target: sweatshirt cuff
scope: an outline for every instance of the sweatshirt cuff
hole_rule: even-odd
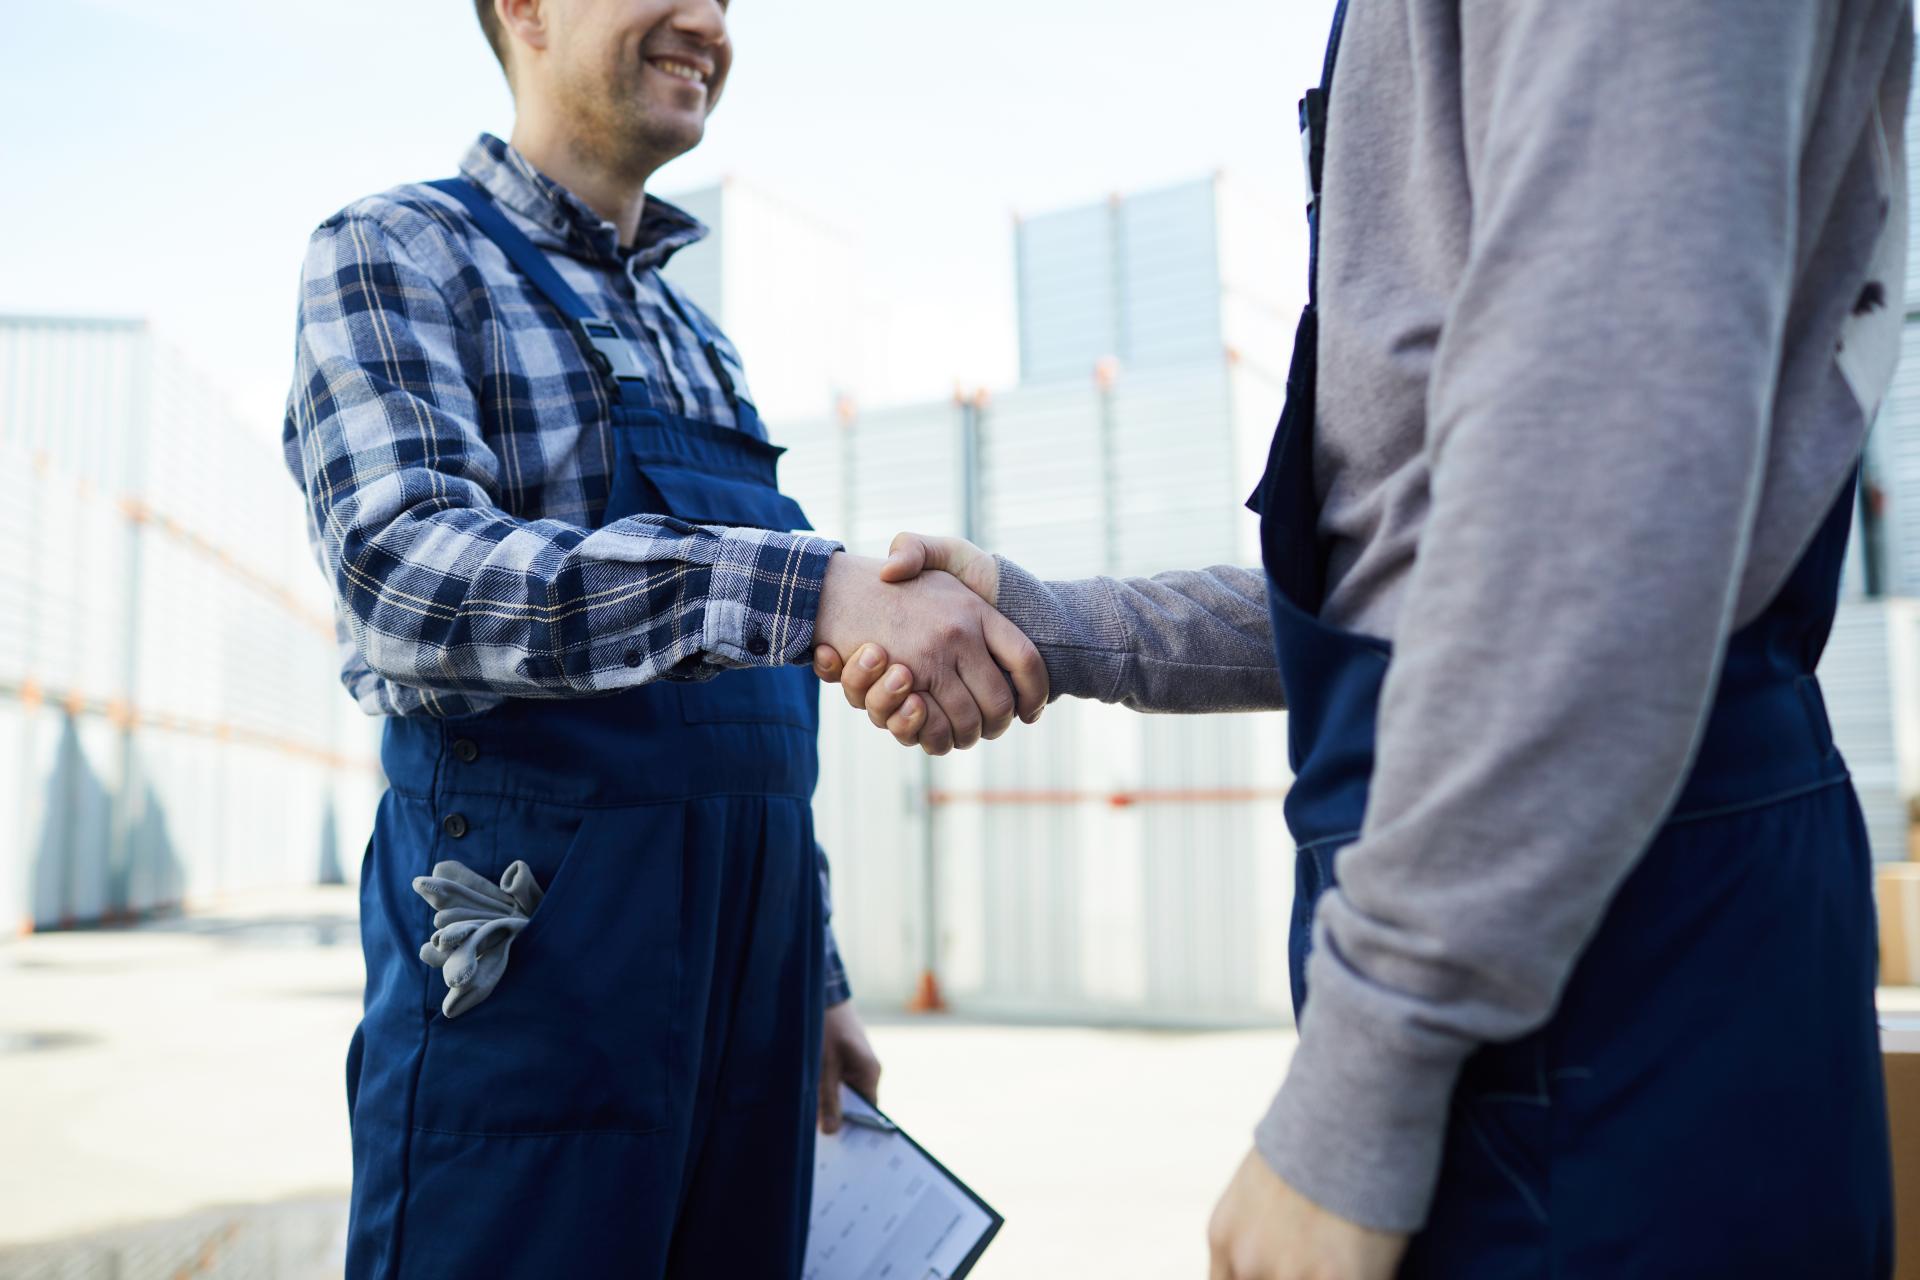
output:
[[[1350,1014],[1348,1008],[1316,1003],[1320,996],[1309,998],[1296,1051],[1284,1084],[1255,1131],[1255,1146],[1270,1166],[1289,1186],[1321,1207],[1356,1224],[1376,1231],[1410,1234],[1423,1228],[1436,1185],[1453,1093],[1467,1050],[1450,1043],[1413,1045]]]
[[[1043,582],[1004,557],[995,556],[999,572],[996,608],[1035,643],[1048,669],[1051,701],[1065,696],[1106,701],[1115,701],[1132,648],[1131,639],[1106,578]]]

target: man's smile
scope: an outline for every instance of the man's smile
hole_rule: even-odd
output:
[[[653,57],[646,60],[649,65],[667,75],[704,89],[712,72],[711,67],[672,57]]]

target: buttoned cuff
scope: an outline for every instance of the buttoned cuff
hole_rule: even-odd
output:
[[[1274,1171],[1301,1195],[1342,1218],[1377,1231],[1412,1234],[1424,1225],[1437,1179],[1452,1095],[1467,1050],[1453,1041],[1429,1040],[1416,1031],[1368,1024],[1358,1010],[1315,994],[1308,1001],[1297,1048],[1284,1084],[1255,1131],[1255,1146]]]
[[[829,558],[844,547],[836,541],[804,535],[737,529],[719,530],[722,546],[713,564],[699,643],[705,662],[716,667],[773,667],[811,663],[819,600]]]

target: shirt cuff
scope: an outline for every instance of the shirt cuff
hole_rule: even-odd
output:
[[[1311,993],[1300,1025],[1300,1040],[1283,1086],[1255,1130],[1255,1146],[1273,1170],[1301,1195],[1344,1219],[1377,1231],[1411,1234],[1424,1226],[1438,1174],[1454,1088],[1468,1049],[1456,1041],[1431,1039],[1416,1030],[1369,1023],[1362,1012],[1329,998],[1332,992]],[[1331,965],[1314,965],[1315,978]]]
[[[844,1003],[852,998],[851,987],[832,928],[830,924],[825,928],[824,941],[824,1005],[829,1008]]]
[[[1131,647],[1129,634],[1113,597],[1111,582],[1103,578],[1043,582],[1010,560],[996,556],[999,575],[995,607],[1033,642],[1047,666],[1051,701],[1067,696],[1104,701],[1116,701]]]
[[[811,536],[744,529],[719,529],[721,546],[713,563],[699,646],[707,663],[717,667],[772,667],[812,663],[816,616],[828,561],[843,545],[835,541]]]

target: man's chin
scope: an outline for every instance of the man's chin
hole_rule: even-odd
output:
[[[656,166],[678,157],[697,147],[704,137],[704,121],[667,121],[653,116],[635,123],[629,134],[633,151],[654,157]]]

